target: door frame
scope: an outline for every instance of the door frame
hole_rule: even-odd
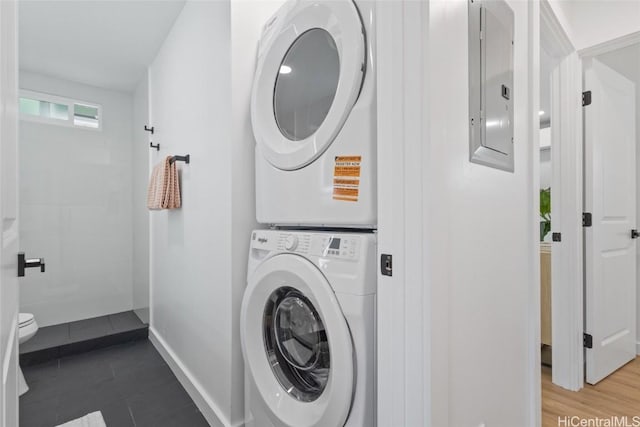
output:
[[[581,74],[581,64],[575,49],[548,1],[542,0],[540,4],[540,33],[541,45],[550,55],[559,60],[559,64],[552,72],[551,116],[552,198],[551,209],[552,231],[561,233],[561,241],[552,243],[552,279],[551,283],[552,317],[552,383],[576,391],[583,387],[583,372],[577,366],[582,366],[584,356],[582,339],[583,325],[583,306],[574,302],[583,300],[583,234],[581,219],[583,209],[582,134],[582,109],[581,105],[582,79],[574,77]]]
[[[376,2],[377,68],[377,141],[378,199],[378,224],[378,252],[393,255],[393,276],[382,275],[378,269],[377,315],[377,426],[428,426],[433,424],[432,392],[431,315],[431,286],[428,267],[424,261],[427,255],[426,215],[428,204],[428,186],[422,183],[428,178],[423,166],[428,163],[428,77],[429,3],[410,0],[401,0],[392,2]],[[446,400],[447,392],[438,387],[437,396]]]
[[[552,364],[552,383],[576,392],[584,387],[584,348],[583,343],[584,321],[584,235],[581,223],[584,209],[584,181],[583,108],[581,102],[583,87],[583,60],[640,42],[640,31],[576,51],[547,0],[540,0],[541,44],[553,44],[560,54],[561,63],[554,71],[552,79],[552,123],[559,124],[552,127],[552,186],[552,230],[562,232],[562,241],[553,243],[552,257],[552,339],[553,343]]]
[[[19,420],[19,324],[19,285],[16,268],[17,253],[19,249],[18,156],[18,146],[17,141],[18,127],[18,4],[15,0],[0,3],[0,56],[3,62],[0,74],[0,136],[1,150],[6,157],[0,159],[0,211],[3,220],[11,218],[11,222],[1,227],[0,249],[2,274],[0,274],[0,283],[5,301],[0,310],[8,307],[16,309],[10,313],[2,313],[2,334],[7,333],[0,342],[0,359],[2,363],[0,374],[0,426],[7,426],[17,424]],[[6,283],[8,277],[13,277],[14,283]],[[9,392],[12,397],[7,399]]]

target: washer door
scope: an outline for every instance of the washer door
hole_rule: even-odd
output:
[[[340,426],[345,424],[350,410],[354,388],[354,363],[352,339],[345,319],[332,289],[324,276],[316,266],[300,256],[283,253],[263,262],[251,276],[243,300],[241,314],[241,331],[243,351],[248,370],[260,395],[255,399],[261,399],[274,424],[294,427],[329,426]]]
[[[364,77],[366,49],[362,21],[352,0],[303,0],[283,10],[263,37],[252,89],[251,112],[254,134],[262,155],[276,168],[287,170],[299,169],[311,163],[325,151],[338,134],[357,99]]]

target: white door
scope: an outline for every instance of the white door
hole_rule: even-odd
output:
[[[585,90],[591,91],[592,103],[584,108],[585,152],[585,210],[592,213],[593,225],[585,228],[585,303],[585,331],[592,336],[592,348],[586,348],[586,379],[589,384],[595,384],[636,357],[636,239],[632,238],[632,229],[636,229],[636,168],[635,85],[628,79],[595,59],[585,63]]]
[[[18,232],[17,147],[17,129],[18,125],[17,106],[17,2],[1,0],[0,5],[0,225],[1,229],[0,240],[0,259],[1,263],[0,284],[0,362],[2,384],[0,390],[0,427],[18,427],[18,397],[17,378],[18,356],[18,338],[17,325],[19,308],[18,303],[17,255],[19,249]]]

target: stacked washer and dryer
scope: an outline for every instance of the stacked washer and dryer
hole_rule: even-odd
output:
[[[376,425],[376,245],[375,230],[377,225],[376,170],[375,2],[355,0],[289,0],[265,25],[259,45],[251,102],[251,115],[256,144],[256,215],[259,222],[271,228],[252,232],[248,265],[248,282],[241,308],[241,337],[245,366],[245,401],[246,425],[256,427],[368,427]]]

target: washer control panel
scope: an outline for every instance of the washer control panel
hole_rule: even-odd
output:
[[[356,259],[358,252],[358,238],[346,235],[320,235],[313,239],[312,254],[314,255],[333,258],[348,259]]]
[[[358,258],[359,252],[359,237],[346,234],[332,234],[322,233],[322,234],[281,231],[277,233],[275,248],[264,241],[272,239],[258,238],[254,239],[254,248],[258,246],[271,246],[271,249],[321,257],[348,260],[354,260]]]
[[[294,235],[289,235],[285,237],[284,245],[284,249],[291,251],[295,250],[297,248],[299,241],[298,237]]]
[[[306,234],[296,233],[291,233],[281,232],[277,234],[277,245],[275,249],[279,251],[295,252],[296,253],[307,254],[309,249],[310,241],[310,236]]]

